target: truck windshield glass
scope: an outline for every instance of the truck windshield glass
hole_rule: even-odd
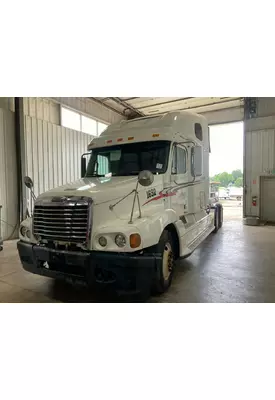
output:
[[[155,174],[160,174],[165,173],[167,168],[170,145],[170,141],[152,141],[150,142],[146,142],[130,143],[100,148],[93,149],[87,168],[86,177],[100,176],[104,176],[108,175],[113,176],[123,176],[138,175],[141,170],[148,170]]]

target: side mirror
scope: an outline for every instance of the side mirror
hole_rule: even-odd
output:
[[[138,183],[142,186],[150,186],[154,181],[154,176],[152,172],[151,171],[143,170],[145,171],[141,171],[138,176]]]
[[[81,158],[81,178],[85,177],[86,173],[86,159],[84,154]]]
[[[25,176],[24,179],[24,183],[27,188],[31,190],[33,187],[33,183],[32,179],[28,176]]]

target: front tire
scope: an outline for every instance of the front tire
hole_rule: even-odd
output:
[[[162,234],[159,241],[154,250],[156,253],[161,255],[161,261],[157,263],[157,268],[154,281],[153,288],[153,293],[161,294],[165,292],[170,287],[172,280],[174,271],[175,263],[175,253],[173,237],[169,231],[165,230]]]
[[[214,224],[215,228],[213,232],[216,233],[218,232],[219,228],[219,211],[216,205],[214,215]]]
[[[223,222],[223,209],[222,205],[219,205],[219,226],[218,224],[220,230],[221,226],[222,228]]]

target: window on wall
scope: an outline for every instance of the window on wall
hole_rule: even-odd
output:
[[[98,122],[98,135],[100,135],[107,127],[107,125],[103,123]]]
[[[72,129],[80,131],[81,129],[81,117],[79,113],[78,113],[62,107],[61,110],[61,122],[62,126]]]
[[[71,110],[65,107],[61,107],[61,125],[70,129],[73,129],[85,133],[95,136],[99,135],[106,129],[108,125],[100,122],[90,117],[83,115],[80,113]]]
[[[90,134],[96,136],[98,135],[97,128],[97,121],[85,116],[81,115],[81,130],[82,132]]]

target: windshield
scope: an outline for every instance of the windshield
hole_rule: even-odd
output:
[[[86,177],[99,176],[123,176],[138,175],[141,170],[148,170],[155,174],[160,174],[165,173],[167,168],[170,145],[170,141],[154,141],[150,142],[146,142],[130,143],[100,148],[93,149],[87,168]]]

